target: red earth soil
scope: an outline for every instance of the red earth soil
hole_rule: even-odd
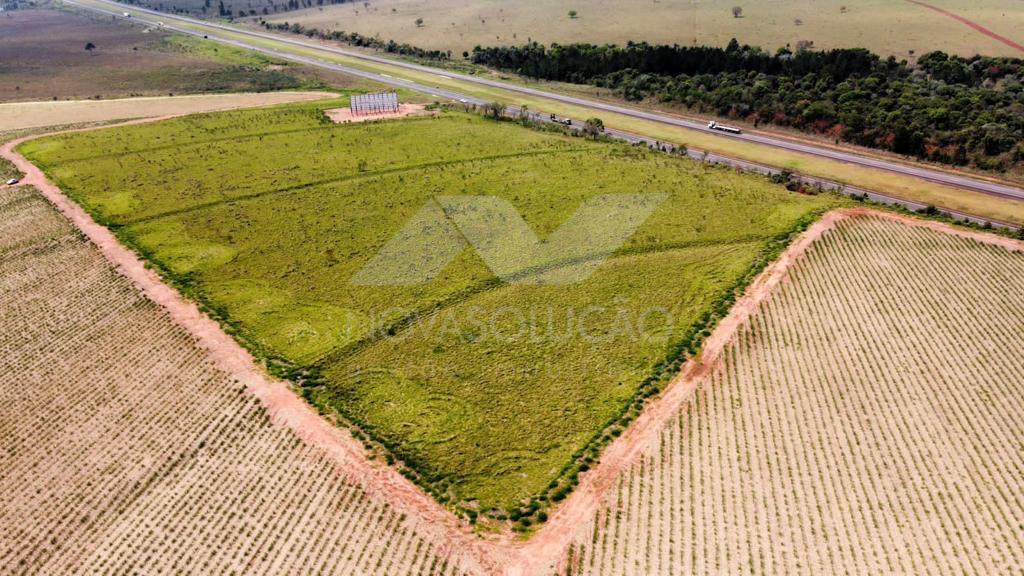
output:
[[[0,155],[9,160],[25,175],[19,185],[33,185],[98,248],[104,256],[148,298],[165,309],[175,322],[190,332],[207,351],[219,368],[232,375],[260,400],[276,424],[289,427],[306,442],[321,449],[334,460],[340,474],[369,494],[382,496],[397,510],[417,519],[418,531],[437,545],[438,552],[469,560],[466,564],[480,566],[489,573],[498,573],[500,553],[487,542],[474,535],[468,526],[392,467],[370,460],[363,446],[347,430],[332,424],[320,416],[284,382],[273,380],[246,350],[222,330],[220,326],[168,285],[132,251],[122,245],[108,229],[95,222],[87,212],[69,198],[34,165],[14,150],[17,145],[37,135],[5,143],[0,149]],[[123,123],[119,125],[158,121],[170,118],[165,116]]]
[[[423,534],[439,544],[439,550],[467,560],[487,573],[525,576],[546,573],[551,566],[561,566],[575,529],[591,517],[611,491],[618,476],[634,462],[695,391],[702,376],[714,367],[739,328],[755,313],[813,242],[843,219],[867,215],[888,218],[916,226],[921,226],[1024,252],[1024,243],[995,235],[961,229],[941,223],[864,208],[837,209],[826,214],[799,237],[758,276],[708,338],[698,358],[688,361],[659,397],[650,403],[637,420],[619,437],[606,448],[597,466],[581,476],[580,484],[529,541],[516,541],[507,534],[483,538],[473,534],[469,527],[391,467],[369,460],[363,446],[346,430],[324,420],[284,382],[272,380],[245,349],[224,332],[221,327],[159,278],[135,253],[120,244],[111,232],[94,221],[84,210],[61,192],[42,172],[13,149],[27,138],[6,143],[0,149],[0,155],[13,162],[26,175],[20,184],[34,186],[99,248],[104,255],[150,299],[165,308],[174,320],[194,335],[223,369],[236,376],[263,403],[277,424],[290,427],[305,441],[321,449],[335,460],[339,473],[371,494],[379,494],[397,509],[416,517]],[[121,124],[157,121],[164,117],[138,120]]]
[[[425,105],[415,104],[401,104],[398,111],[393,113],[385,112],[381,113],[357,115],[353,114],[350,108],[340,108],[325,110],[325,114],[335,123],[355,123],[386,119],[409,117],[430,114],[425,109]]]

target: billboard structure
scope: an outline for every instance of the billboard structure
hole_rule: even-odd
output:
[[[399,105],[397,93],[393,92],[353,95],[350,100],[350,107],[352,114],[358,116],[391,113],[399,113]]]

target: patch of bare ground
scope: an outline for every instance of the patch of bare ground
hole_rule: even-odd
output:
[[[419,104],[410,104],[404,103],[399,106],[398,112],[388,113],[390,112],[375,114],[353,114],[350,108],[340,108],[325,110],[325,114],[335,123],[355,123],[379,120],[402,118],[416,116],[430,115],[431,113],[425,109],[425,105]]]
[[[714,334],[699,362],[691,362],[669,389],[622,438],[588,481],[597,487],[587,504],[548,544],[538,539],[536,553],[524,555],[519,574],[547,570],[569,574],[792,573],[902,573],[973,574],[1010,573],[1024,565],[1024,541],[1016,520],[1024,516],[1018,471],[1024,467],[1024,432],[1015,424],[1024,414],[1024,356],[1024,310],[1018,296],[1024,288],[1024,246],[1020,242],[909,217],[863,209],[830,212],[769,269]]]
[[[101,122],[133,118],[164,117],[204,112],[221,111],[323,99],[334,97],[330,92],[276,92],[129,98],[112,100],[88,100],[21,102],[0,104],[0,131],[9,131],[49,126]]]

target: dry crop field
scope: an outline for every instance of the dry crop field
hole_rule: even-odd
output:
[[[163,272],[184,294],[200,302],[273,369],[303,386],[308,399],[386,447],[402,471],[412,475],[440,501],[486,524],[513,523],[523,531],[547,518],[543,509],[563,500],[616,431],[608,428],[628,421],[686,347],[691,347],[717,311],[728,309],[728,299],[796,229],[839,202],[832,196],[798,196],[764,179],[618,145],[588,141],[460,113],[364,124],[333,124],[321,111],[330,104],[318,102],[271,109],[199,115],[170,121],[41,138],[18,147],[71,196]],[[566,285],[501,282],[474,250],[458,245],[452,261],[433,277],[414,283],[361,284],[353,279],[439,195],[484,196],[505,200],[527,228],[545,237],[555,233],[583,203],[599,194],[631,194],[640,191],[664,192],[663,202],[612,257],[584,281]]]
[[[593,521],[580,527],[562,571],[568,574],[1018,574],[1024,566],[1022,478],[1024,470],[1024,354],[1024,311],[1019,296],[1024,290],[1024,255],[1002,247],[876,216],[844,219],[813,244],[785,281],[737,335],[720,363],[642,458],[623,476]]]
[[[172,116],[273,105],[331,98],[333,94],[326,92],[266,92],[260,93],[208,94],[197,95],[131,98],[108,100],[45,101],[6,103],[0,104],[0,138],[5,139],[5,131],[13,132],[49,127],[59,127],[161,116]]]
[[[127,573],[256,574],[467,574],[475,570],[471,563],[441,554],[416,521],[342,476],[335,462],[284,426],[272,423],[264,406],[234,377],[218,368],[188,332],[173,322],[164,309],[145,298],[33,188],[0,188],[0,438],[0,565],[4,574],[123,574]]]
[[[1020,52],[938,12],[903,0],[760,0],[752,3],[741,0],[655,0],[591,0],[584,2],[569,0],[535,0],[512,3],[501,0],[378,0],[368,4],[353,2],[267,16],[269,21],[296,23],[324,30],[342,30],[432,49],[451,50],[457,55],[476,46],[520,45],[530,39],[545,43],[587,42],[597,44],[639,41],[669,44],[725,46],[731,38],[771,50],[811,39],[820,48],[865,47],[877,53],[905,58],[937,49],[969,56],[974,54],[1020,56]],[[1017,0],[930,0],[929,4],[953,12],[1020,43],[1024,16]],[[225,0],[225,6],[243,7],[248,0]],[[732,7],[742,7],[742,18],[733,18]],[[577,11],[576,18],[569,18],[569,10]],[[151,6],[159,0],[146,0]]]
[[[258,91],[293,89],[313,81],[340,87],[365,84],[329,71],[316,71],[307,67],[274,60],[261,55],[95,15],[56,9],[26,9],[0,12],[0,102],[140,96],[165,96],[169,94]]]

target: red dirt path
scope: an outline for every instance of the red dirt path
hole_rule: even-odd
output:
[[[104,255],[149,298],[166,309],[174,320],[193,334],[222,369],[236,376],[265,406],[275,422],[290,428],[305,441],[320,448],[334,459],[340,473],[371,494],[379,494],[397,509],[418,518],[418,528],[444,551],[478,566],[487,573],[526,576],[547,573],[550,566],[561,566],[576,528],[589,519],[614,486],[618,476],[634,462],[695,391],[702,377],[721,360],[721,354],[739,329],[757,311],[813,242],[843,219],[866,215],[888,218],[916,226],[921,226],[1024,252],[1024,243],[990,234],[968,231],[941,223],[864,208],[835,209],[810,227],[758,276],[708,338],[698,358],[688,361],[662,394],[647,406],[638,419],[607,448],[594,468],[581,476],[580,484],[529,542],[513,541],[506,536],[479,537],[447,510],[391,467],[369,460],[362,445],[347,431],[324,420],[285,383],[269,378],[247,351],[223,331],[220,326],[165,283],[131,251],[120,244],[109,230],[95,222],[81,207],[63,194],[40,170],[13,150],[15,146],[32,136],[0,145],[0,153],[26,175],[19,185],[33,185],[99,248]],[[162,117],[125,122],[120,125],[166,119]]]
[[[87,212],[63,193],[42,171],[14,150],[17,145],[38,135],[10,141],[0,146],[0,155],[9,160],[25,175],[19,185],[33,185],[98,248],[103,255],[149,299],[164,308],[173,320],[196,338],[219,368],[232,375],[263,403],[274,423],[289,427],[304,441],[321,449],[334,460],[340,474],[369,494],[381,496],[398,510],[418,519],[417,530],[426,538],[436,544],[438,551],[466,560],[465,564],[476,565],[489,573],[499,573],[501,554],[487,542],[472,534],[467,526],[392,467],[369,460],[364,448],[348,431],[323,419],[285,383],[270,378],[250,354],[222,330],[220,326],[168,285],[133,252],[121,244],[107,228],[95,222]],[[117,126],[164,120],[170,116],[124,122]]]
[[[550,565],[556,565],[561,573],[565,566],[567,548],[577,527],[584,524],[613,491],[617,477],[638,459],[696,390],[702,378],[721,361],[722,353],[731,342],[737,332],[786,278],[789,271],[812,244],[841,220],[865,216],[882,217],[913,226],[923,227],[1016,251],[1024,251],[1024,242],[988,233],[972,231],[933,221],[866,208],[832,209],[794,241],[787,249],[756,278],[705,342],[699,357],[686,362],[661,395],[646,407],[634,423],[602,453],[599,464],[582,476],[578,487],[531,540],[520,546],[518,561],[507,569],[506,575],[529,576],[543,573]]]
[[[944,15],[960,22],[980,33],[1019,51],[1024,52],[1024,46],[997,33],[971,20],[953,12],[918,0],[906,0],[910,3],[924,7]]]

